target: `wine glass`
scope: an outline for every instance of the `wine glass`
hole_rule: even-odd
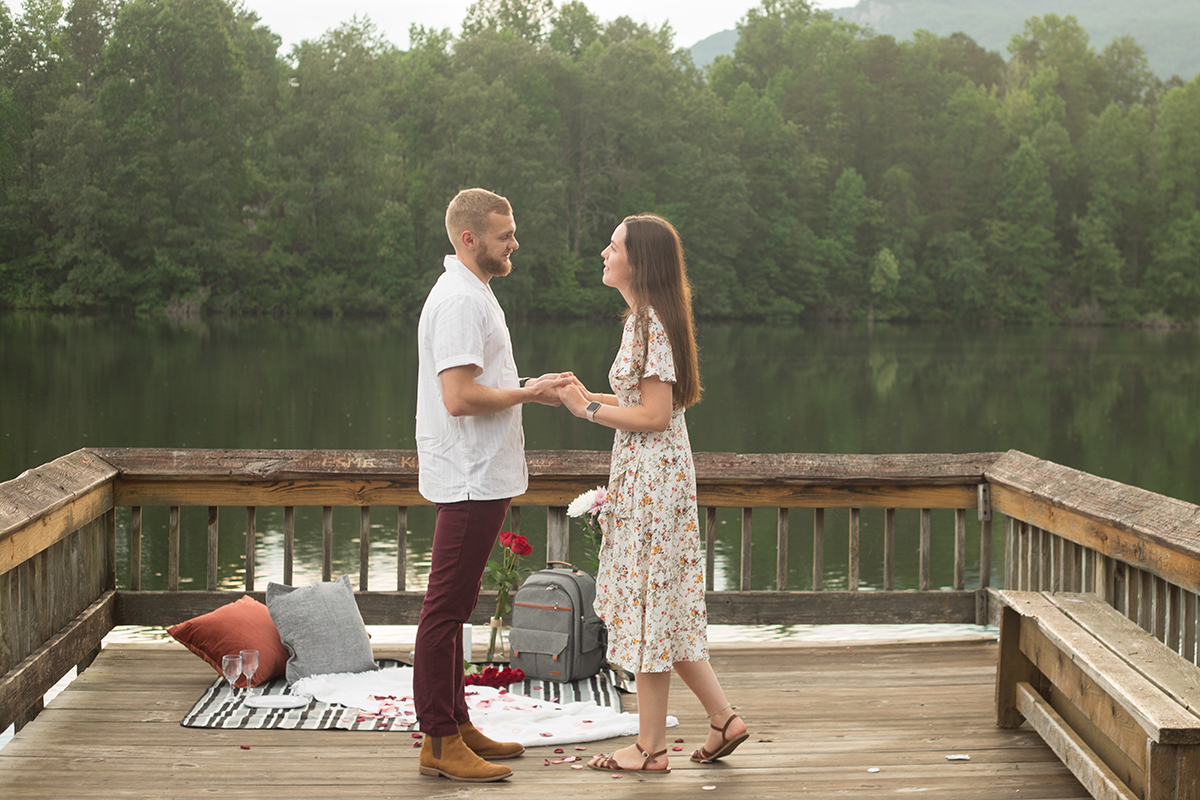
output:
[[[242,660],[240,655],[224,655],[222,658],[222,674],[229,683],[232,697],[236,697],[236,683],[242,672]]]
[[[251,687],[251,680],[257,669],[259,658],[259,651],[252,649],[240,650],[241,668],[241,674],[245,676],[246,680],[245,691],[246,696],[256,694]]]

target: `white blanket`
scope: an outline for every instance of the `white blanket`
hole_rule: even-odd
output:
[[[638,732],[637,715],[618,713],[590,702],[558,703],[556,698],[537,699],[486,686],[467,686],[466,693],[472,721],[481,732],[497,741],[515,741],[527,746],[571,744],[634,735]],[[415,723],[411,667],[398,667],[369,672],[318,675],[302,679],[291,686],[290,693],[313,697],[322,702],[348,706],[348,714],[372,717],[396,717],[402,721]],[[678,725],[677,718],[667,717],[668,728]]]

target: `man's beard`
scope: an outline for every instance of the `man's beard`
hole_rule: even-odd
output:
[[[512,267],[511,262],[506,259],[497,258],[493,257],[485,251],[481,250],[476,257],[476,262],[479,267],[487,273],[494,276],[503,277],[508,275],[511,271]]]

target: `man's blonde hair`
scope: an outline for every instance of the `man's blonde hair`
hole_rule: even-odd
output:
[[[471,188],[460,191],[449,204],[446,212],[445,223],[448,237],[455,247],[459,247],[459,238],[462,232],[469,230],[481,238],[488,229],[488,217],[493,212],[505,215],[511,215],[512,209],[508,200],[502,196],[482,188]]]

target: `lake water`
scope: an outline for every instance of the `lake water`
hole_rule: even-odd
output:
[[[1200,336],[1197,332],[1092,328],[967,328],[942,326],[782,325],[701,322],[699,327],[705,398],[687,414],[692,444],[696,451],[854,453],[973,452],[1013,449],[1192,502],[1200,502]],[[0,317],[0,481],[83,446],[258,448],[413,449],[415,325],[386,321],[206,321],[192,324],[12,313]],[[524,374],[571,369],[590,387],[602,388],[621,330],[614,319],[580,323],[512,323],[517,364]],[[576,419],[563,410],[532,405],[524,413],[528,449],[609,449],[612,431]],[[296,584],[319,579],[320,509],[298,509]],[[811,587],[811,511],[795,511],[790,522],[789,589]],[[262,508],[258,518],[262,541],[257,573],[261,584],[282,578],[282,511]],[[228,508],[222,512],[220,582],[231,589],[240,585],[244,512]],[[727,510],[720,513],[715,587],[737,588],[740,512]],[[204,579],[204,509],[183,509],[183,587]],[[147,510],[143,586],[161,587],[165,568],[165,510]],[[861,582],[867,588],[882,584],[882,512],[863,511]],[[773,513],[755,514],[754,589],[775,586]],[[395,560],[386,543],[395,524],[395,510],[373,511],[372,583],[387,586]],[[358,573],[357,512],[340,508],[335,514],[335,572]],[[846,514],[831,512],[827,520],[825,586],[845,585]],[[410,588],[421,589],[433,519],[429,508],[410,512]],[[916,511],[898,513],[897,585],[916,585]],[[952,513],[934,512],[934,584],[952,581]],[[119,563],[126,566],[127,509],[118,514]],[[522,531],[537,539],[545,519],[530,510],[522,519]],[[968,565],[978,559],[977,526],[970,525]],[[991,582],[1001,583],[999,556]]]

